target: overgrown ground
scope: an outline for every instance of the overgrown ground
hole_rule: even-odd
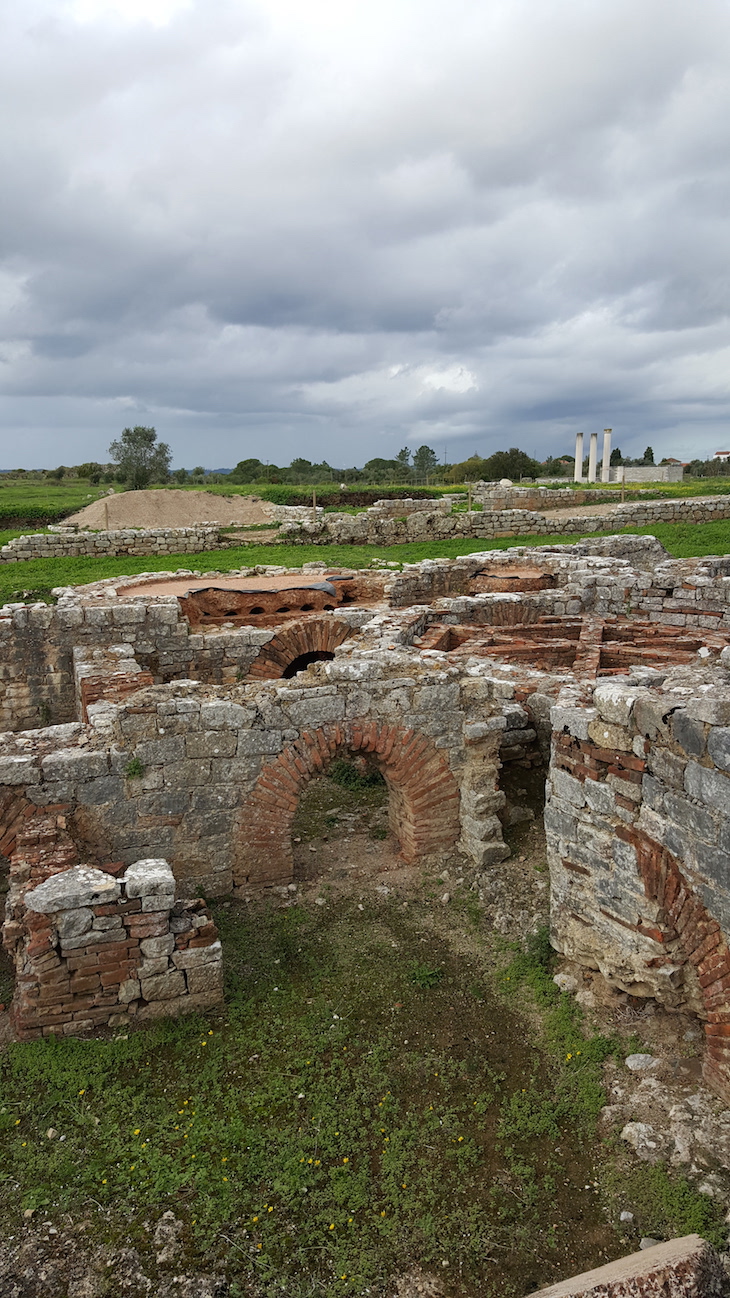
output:
[[[53,587],[84,584],[112,576],[157,571],[174,571],[198,562],[201,571],[225,571],[260,564],[275,564],[294,568],[313,560],[321,560],[334,566],[363,567],[375,562],[415,563],[427,558],[451,557],[484,551],[526,546],[575,543],[577,536],[549,535],[417,543],[387,547],[363,546],[323,546],[251,545],[194,555],[183,555],[106,558],[87,557],[29,561],[17,564],[0,565],[0,602],[27,599],[50,599]],[[730,520],[707,524],[660,524],[641,529],[623,529],[634,533],[655,535],[674,557],[690,557],[708,554],[724,554],[730,550]],[[0,543],[18,532],[0,534]],[[585,533],[590,537],[601,533]]]
[[[468,880],[451,875],[448,905],[438,868],[408,876],[385,854],[369,877],[347,878],[357,844],[327,857],[326,848],[360,831],[385,851],[377,785],[327,780],[302,808],[296,833],[324,873],[301,883],[294,903],[216,904],[225,950],[227,986],[225,1011],[105,1039],[11,1045],[0,1058],[0,1119],[4,1155],[0,1170],[0,1223],[5,1238],[21,1238],[39,1220],[68,1239],[81,1221],[87,1248],[133,1248],[155,1284],[161,1282],[150,1241],[154,1223],[169,1209],[184,1226],[173,1268],[227,1275],[231,1295],[411,1294],[407,1277],[420,1277],[429,1292],[468,1298],[510,1298],[630,1251],[643,1233],[663,1239],[695,1229],[720,1241],[722,1211],[662,1168],[626,1167],[624,1156],[596,1138],[604,1059],[622,1057],[641,1042],[586,1032],[578,1005],[552,984],[550,947],[540,935],[521,950],[490,928]],[[619,1229],[618,1214],[627,1205],[636,1215],[628,1235]],[[93,1292],[117,1294],[112,1265],[107,1287]]]

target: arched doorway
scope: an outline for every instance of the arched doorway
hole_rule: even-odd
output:
[[[265,644],[248,672],[247,680],[257,680],[290,678],[299,670],[305,670],[309,663],[333,658],[335,649],[353,632],[348,622],[332,617],[313,617],[291,623],[280,631],[272,640]],[[294,663],[302,664],[295,668]]]
[[[310,664],[316,662],[330,660],[334,659],[334,652],[325,650],[313,650],[300,655],[291,662],[284,670],[282,674],[282,679],[290,679],[301,671],[305,671]]]
[[[444,756],[430,737],[383,723],[366,721],[324,726],[312,732],[305,732],[265,766],[242,808],[233,864],[234,889],[246,890],[274,884],[286,884],[293,879],[292,824],[301,793],[312,778],[325,772],[335,755],[347,753],[371,754],[382,772],[389,788],[389,819],[391,831],[399,841],[402,859],[411,864],[420,857],[453,849],[460,835],[460,791]]]

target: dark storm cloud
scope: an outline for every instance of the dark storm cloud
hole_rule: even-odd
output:
[[[42,464],[99,457],[125,422],[155,423],[181,462],[231,463],[249,453],[285,462],[298,453],[348,464],[426,441],[455,458],[517,442],[539,453],[570,449],[574,430],[612,424],[623,451],[642,450],[649,436],[664,454],[695,455],[723,442],[730,404],[728,385],[729,16],[726,4],[713,0],[692,10],[684,1],[469,0],[309,0],[27,0],[23,7],[5,2],[0,140],[0,376],[6,461]]]

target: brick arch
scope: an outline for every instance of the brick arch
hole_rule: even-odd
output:
[[[669,950],[666,957],[656,957],[674,962],[678,956],[695,969],[701,991],[706,1042],[703,1075],[707,1085],[730,1102],[730,950],[719,925],[700,900],[682,872],[676,858],[659,844],[645,836],[620,827],[615,832],[636,848],[638,866],[647,898],[658,904],[660,928],[641,926],[641,931]]]
[[[383,723],[356,721],[344,725],[330,725],[303,734],[275,758],[267,762],[243,807],[234,861],[234,888],[243,888],[288,883],[293,879],[292,824],[300,798],[310,780],[325,773],[332,759],[341,752],[373,754],[390,788],[390,826],[400,842],[402,856],[409,864],[422,856],[452,849],[460,835],[459,789],[445,759],[430,737]]]
[[[290,623],[264,646],[248,672],[247,680],[280,679],[286,669],[297,657],[315,652],[332,653],[352,632],[351,625],[341,620],[330,616],[304,619]]]

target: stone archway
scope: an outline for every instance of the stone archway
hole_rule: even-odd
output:
[[[639,931],[657,942],[657,962],[674,962],[678,958],[693,965],[698,981],[702,1000],[706,1047],[703,1075],[708,1086],[730,1102],[730,951],[719,924],[706,909],[685,877],[676,858],[658,843],[625,827],[617,827],[615,835],[634,846],[637,856],[637,863],[647,898],[658,905],[660,918],[657,927],[640,926]]]
[[[234,858],[233,874],[235,891],[287,883],[293,879],[292,824],[301,793],[312,778],[325,773],[334,756],[343,752],[372,754],[378,763],[390,790],[389,817],[392,831],[399,840],[403,859],[410,864],[420,857],[454,848],[460,835],[460,791],[446,761],[430,737],[383,723],[363,720],[341,725],[330,725],[303,734],[275,758],[265,764],[243,807]]]
[[[296,660],[303,659],[302,670],[310,662],[334,656],[334,651],[352,632],[351,626],[343,620],[331,617],[314,617],[290,623],[264,646],[248,672],[247,680],[281,679]]]

